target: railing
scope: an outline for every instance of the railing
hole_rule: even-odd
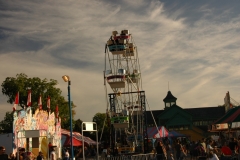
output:
[[[126,155],[111,156],[107,157],[99,157],[99,159],[98,160],[153,160],[154,158],[154,154],[152,153],[148,153],[150,154],[142,154]],[[97,157],[95,158],[87,158],[86,156],[85,160],[97,160]],[[83,160],[81,159],[74,159],[77,160]]]

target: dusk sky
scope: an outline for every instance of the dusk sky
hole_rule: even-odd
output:
[[[104,51],[105,45],[113,31],[129,30],[133,37],[137,46],[141,69],[142,81],[148,104],[147,110],[159,110],[164,108],[163,100],[169,89],[177,99],[177,105],[184,108],[212,107],[224,104],[225,93],[229,91],[232,98],[240,103],[240,4],[238,0],[227,1],[223,0],[201,0],[197,1],[181,0],[176,1],[170,0],[136,0],[132,1],[126,0],[49,0],[0,0],[0,83],[4,81],[6,77],[15,77],[20,73],[24,73],[30,77],[37,77],[57,80],[63,96],[67,99],[67,84],[62,80],[62,76],[66,74],[71,77],[71,90],[72,100],[77,106],[75,119],[80,119],[84,121],[92,121],[93,116],[98,112],[105,113],[107,107],[106,96],[103,83],[104,59]],[[8,104],[6,95],[0,94],[0,121],[4,118],[6,111],[11,111],[13,104]]]

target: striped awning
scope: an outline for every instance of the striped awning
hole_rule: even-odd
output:
[[[168,137],[169,131],[163,126],[160,126],[156,127],[149,127],[147,128],[148,138],[159,138]]]
[[[78,132],[73,132],[72,135],[74,139],[75,137],[75,139],[80,141],[84,140],[85,143],[84,144],[86,143],[90,145],[96,145],[97,143],[97,142],[88,137],[83,136]],[[70,136],[70,131],[63,129],[61,129],[61,134],[67,136],[71,137]]]
[[[240,122],[240,106],[236,107],[235,107],[229,110],[225,115],[214,122],[214,124],[230,123],[233,122]]]

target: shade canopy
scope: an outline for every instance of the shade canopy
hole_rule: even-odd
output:
[[[84,144],[93,145],[97,145],[97,142],[88,137],[83,136],[79,133],[78,132],[74,132],[72,133],[73,139],[74,137],[77,141],[78,140],[82,142],[82,140],[84,140]],[[70,138],[70,131],[63,129],[61,129],[61,131],[62,135],[63,135],[67,136],[66,141],[69,136]],[[65,142],[64,143],[65,145]]]
[[[73,142],[73,146],[82,146],[82,141],[78,140],[77,139],[73,137],[72,142]],[[64,146],[70,146],[71,144],[71,138],[72,137],[68,136],[65,141],[63,145]]]
[[[169,133],[167,129],[163,126],[159,126],[157,127],[148,127],[147,130],[148,138],[159,138],[168,137]]]
[[[175,138],[180,137],[189,137],[187,135],[179,133],[179,132],[174,131],[170,131],[168,136],[171,137],[177,137]]]
[[[214,122],[214,124],[230,123],[233,122],[240,122],[240,106],[236,107],[235,107],[229,110],[225,115]]]

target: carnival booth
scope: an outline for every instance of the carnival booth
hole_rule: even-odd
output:
[[[235,107],[228,110],[226,114],[217,120],[210,126],[209,127],[209,131],[212,132],[228,132],[228,134],[232,131],[236,132],[237,131],[240,129],[240,106],[236,107]]]
[[[39,98],[39,103],[38,101],[39,108],[35,110],[35,114],[32,114],[31,103],[31,90],[28,90],[28,97],[27,106],[23,109],[16,111],[16,105],[13,109],[13,143],[13,153],[16,154],[19,149],[26,149],[24,150],[32,154],[36,157],[41,150],[46,160],[48,157],[48,149],[49,144],[55,147],[56,154],[59,159],[61,156],[61,120],[58,116],[58,106],[56,106],[56,113],[50,111],[50,98],[49,96],[47,102],[48,111],[42,110],[41,95]],[[15,101],[15,105],[18,104],[19,95],[16,95]]]
[[[168,137],[169,133],[169,131],[163,126],[159,126],[157,127],[148,127],[147,130],[148,138],[152,138],[156,139],[161,138]]]

